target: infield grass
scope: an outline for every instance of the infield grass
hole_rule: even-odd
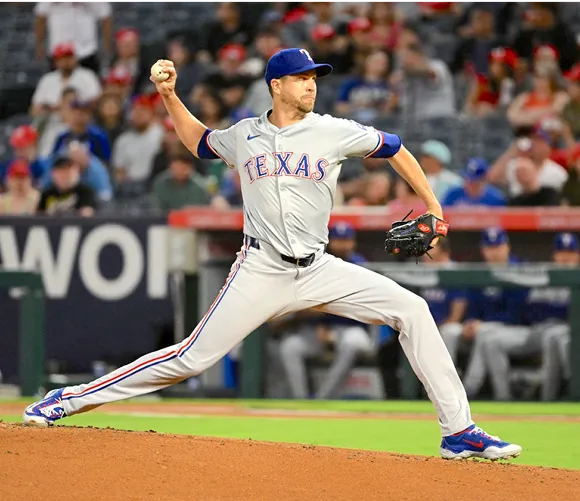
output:
[[[158,403],[146,401],[147,406],[155,406],[161,414],[166,403],[190,404],[201,403],[214,406],[235,405],[243,408],[294,411],[326,411],[368,413],[398,413],[431,415],[433,419],[417,420],[386,416],[332,419],[305,417],[244,417],[167,414],[162,416],[124,413],[122,404],[109,409],[107,414],[98,410],[65,419],[61,423],[65,425],[108,427],[131,430],[154,430],[158,432],[310,444],[424,455],[438,455],[440,437],[438,424],[430,403],[424,401],[404,402],[337,401],[321,402],[274,401],[270,400],[248,401],[198,400],[166,400]],[[560,403],[554,404],[473,402],[472,409],[478,424],[491,433],[524,446],[523,456],[513,462],[522,464],[580,469],[580,422],[554,421],[543,420],[542,416],[566,416],[571,418],[580,416],[580,404]],[[20,422],[20,415],[0,415],[3,421]],[[22,399],[18,401],[25,404],[30,401]],[[140,402],[135,399],[128,404]],[[501,420],[502,415],[510,419]],[[521,422],[516,416],[522,416]]]

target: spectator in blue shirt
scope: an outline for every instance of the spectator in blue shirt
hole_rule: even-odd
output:
[[[443,207],[456,206],[506,206],[506,200],[505,195],[497,188],[487,183],[486,178],[489,168],[489,164],[485,159],[476,157],[469,160],[465,168],[461,173],[464,180],[463,186],[452,188],[446,193],[442,203]]]
[[[337,115],[351,118],[364,123],[372,120],[381,115],[388,114],[395,110],[398,105],[397,95],[386,80],[390,70],[389,56],[383,50],[375,50],[366,57],[362,75],[346,79],[342,84],[339,90],[335,111]]]
[[[303,321],[298,330],[291,333],[282,341],[280,348],[280,357],[286,373],[293,398],[305,398],[309,395],[305,362],[307,358],[329,351],[334,353],[333,362],[320,386],[315,394],[315,398],[324,399],[336,397],[346,377],[356,362],[359,355],[371,355],[373,346],[366,325],[356,321],[338,316],[313,312],[308,320]],[[328,252],[346,261],[361,265],[367,261],[362,256],[355,252],[356,236],[354,228],[347,223],[341,222],[332,226],[329,231],[329,239]]]
[[[75,100],[71,105],[72,109],[70,127],[60,134],[56,140],[53,149],[53,155],[63,153],[71,141],[78,141],[87,145],[91,153],[104,162],[108,164],[111,159],[111,146],[107,135],[105,131],[92,123],[93,120],[92,103]]]

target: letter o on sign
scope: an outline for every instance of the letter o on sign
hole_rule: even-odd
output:
[[[130,229],[119,225],[111,224],[106,224],[96,228],[87,235],[83,242],[79,257],[79,271],[83,282],[88,291],[99,299],[111,301],[121,299],[131,294],[138,285],[142,277],[144,264],[144,257],[140,241]],[[102,250],[106,245],[114,245],[118,247],[122,254],[123,267],[121,272],[117,277],[110,279],[102,276],[99,267],[99,257]]]

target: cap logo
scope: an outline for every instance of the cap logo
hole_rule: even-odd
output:
[[[562,241],[565,247],[567,247],[571,245],[572,241],[572,237],[569,233],[565,233],[562,237]]]
[[[309,61],[314,62],[308,51],[304,49],[300,49],[300,51],[299,52],[305,55]]]

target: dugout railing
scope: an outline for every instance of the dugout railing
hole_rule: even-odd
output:
[[[39,273],[24,271],[16,271],[0,269],[0,288],[12,289],[14,297],[18,298],[19,304],[18,363],[21,392],[22,396],[36,396],[44,386],[45,382],[45,296],[42,278]],[[0,319],[0,335],[2,335],[2,323]]]

